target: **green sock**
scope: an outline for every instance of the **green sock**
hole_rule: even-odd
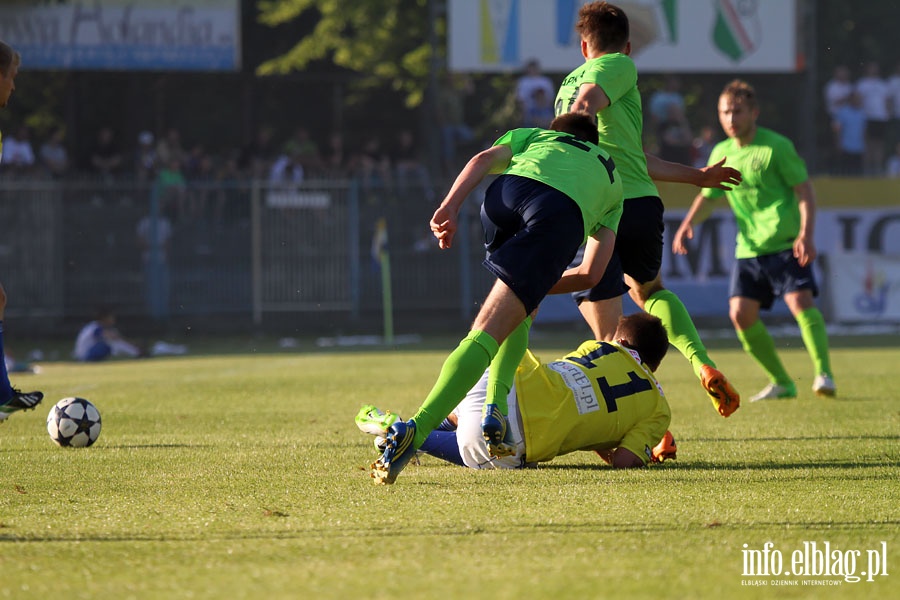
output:
[[[700,371],[703,365],[708,365],[715,368],[715,363],[711,360],[687,310],[679,298],[673,292],[664,289],[654,293],[645,303],[644,310],[648,313],[659,318],[662,322],[669,337],[669,341],[691,364],[696,376],[700,378]]]
[[[800,328],[802,339],[813,362],[816,376],[823,373],[833,377],[830,365],[828,339],[825,321],[821,312],[817,308],[813,307],[801,312],[795,317]]]
[[[416,432],[413,445],[418,449],[428,436],[452,411],[478,381],[498,351],[498,344],[490,335],[482,331],[470,331],[445,361],[437,381],[416,414],[412,418],[416,425]]]
[[[532,321],[530,315],[508,336],[500,346],[498,351],[489,368],[486,404],[496,404],[503,415],[508,415],[508,407],[507,398],[513,383],[516,371],[524,355],[528,345],[529,331]]]
[[[772,382],[779,385],[794,385],[776,352],[774,341],[761,320],[757,320],[752,326],[744,330],[736,330],[737,335],[747,353],[754,358],[767,374]]]

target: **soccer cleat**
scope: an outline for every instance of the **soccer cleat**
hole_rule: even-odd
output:
[[[414,421],[410,420],[406,422],[398,421],[389,427],[387,434],[387,445],[382,456],[376,462],[371,465],[371,475],[375,480],[375,484],[384,485],[393,484],[399,474],[403,469],[416,454],[416,449],[413,443],[416,431],[416,425]]]
[[[11,414],[18,411],[28,410],[32,410],[43,400],[43,393],[38,391],[24,393],[12,387],[13,395],[6,403],[0,405],[0,420],[3,421]]]
[[[832,378],[827,373],[822,373],[815,378],[812,389],[817,396],[833,397],[836,395],[836,387]]]
[[[364,405],[359,411],[355,418],[355,422],[358,428],[364,433],[377,436],[384,436],[392,424],[400,420],[399,416],[388,410],[384,412],[372,405]]]
[[[667,459],[676,460],[677,446],[674,438],[670,431],[666,431],[664,436],[658,445],[653,448],[651,452],[652,456],[651,461],[654,463],[663,462]]]
[[[763,400],[778,399],[791,399],[797,396],[796,386],[792,383],[784,385],[770,383],[757,394],[750,398],[750,402],[755,402]]]
[[[498,405],[489,403],[484,405],[482,424],[482,429],[485,440],[488,446],[488,451],[490,456],[499,457],[511,456],[515,454],[515,448],[510,442],[507,418],[501,412]]]
[[[703,365],[701,369],[701,384],[708,393],[717,412],[724,417],[728,417],[738,409],[740,405],[740,396],[724,375],[721,372],[709,365]]]

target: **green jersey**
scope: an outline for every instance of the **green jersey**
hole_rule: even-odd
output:
[[[521,128],[507,132],[493,144],[509,146],[513,154],[510,164],[503,173],[527,178],[541,182],[563,193],[573,200],[581,209],[585,230],[585,239],[594,234],[602,225],[616,232],[622,212],[622,187],[614,163],[603,149],[591,143],[579,140],[570,134],[557,131],[534,128]]]
[[[808,180],[807,167],[789,139],[769,129],[758,127],[753,142],[741,148],[730,138],[716,145],[710,154],[709,165],[727,157],[728,165],[742,172],[743,181],[729,191],[707,188],[701,192],[707,198],[713,199],[726,197],[735,215],[738,231],[736,245],[736,258],[747,258],[776,253],[792,248],[794,242],[799,234],[801,222],[798,202],[793,187]]]
[[[602,88],[610,100],[610,105],[597,114],[598,128],[600,140],[599,145],[612,156],[623,182],[624,199],[659,195],[658,190],[648,174],[647,165],[642,143],[642,132],[643,122],[641,98],[637,85],[637,70],[630,57],[620,53],[611,53],[589,60],[569,74],[562,82],[555,101],[555,112],[557,116],[569,112],[582,84],[595,84]]]

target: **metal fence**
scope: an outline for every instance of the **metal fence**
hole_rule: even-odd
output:
[[[382,278],[371,247],[377,221],[384,217],[388,231],[395,320],[469,319],[488,290],[490,278],[480,264],[483,254],[476,201],[470,200],[453,250],[439,251],[427,225],[436,205],[422,189],[364,186],[355,180],[313,181],[290,187],[275,187],[260,181],[191,184],[185,187],[134,183],[38,181],[7,179],[0,181],[0,279],[12,297],[7,313],[18,320],[17,329],[45,330],[90,317],[99,306],[112,306],[118,314],[157,325],[198,317],[261,326],[289,315],[304,320],[318,332],[345,332],[379,325],[382,312]]]

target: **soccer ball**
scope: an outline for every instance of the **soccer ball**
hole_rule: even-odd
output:
[[[52,440],[60,446],[69,447],[86,447],[91,445],[98,439],[101,429],[101,417],[96,407],[88,400],[76,397],[69,397],[61,400],[50,410],[47,419],[47,430]]]

